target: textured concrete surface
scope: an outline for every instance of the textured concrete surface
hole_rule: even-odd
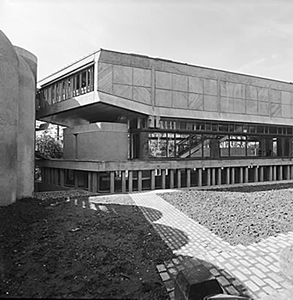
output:
[[[188,260],[200,262],[217,278],[224,289],[228,293],[238,295],[248,295],[255,299],[280,299],[293,300],[293,282],[280,271],[280,255],[281,251],[293,244],[293,231],[286,234],[281,234],[276,237],[270,237],[265,239],[260,242],[247,246],[240,245],[232,246],[214,234],[173,207],[159,196],[159,191],[150,192],[131,194],[132,199],[133,199],[166,243],[173,251],[177,255],[177,259],[171,262],[165,262],[157,267],[162,279],[165,283],[171,299],[174,299],[174,277],[178,271]],[[143,208],[152,208],[152,210],[147,210]],[[148,212],[153,211],[153,216]]]
[[[34,137],[35,115],[35,97],[37,60],[35,56],[27,51],[18,47],[14,47],[1,30],[0,32],[0,154],[0,205],[8,205],[20,198],[32,196],[34,185]]]

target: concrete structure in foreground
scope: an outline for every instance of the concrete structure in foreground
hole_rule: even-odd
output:
[[[102,49],[90,55],[40,81],[40,97],[37,106],[37,119],[66,126],[64,146],[65,155],[63,160],[43,162],[44,178],[50,183],[75,185],[96,191],[121,192],[146,189],[182,187],[293,179],[292,149],[293,85],[289,83],[174,62],[162,59],[105,50]]]
[[[21,48],[13,46],[1,30],[0,32],[0,154],[0,205],[7,205],[12,203],[17,199],[27,197],[31,197],[34,189],[34,145],[35,123],[35,104],[36,86],[37,58],[29,52]]]

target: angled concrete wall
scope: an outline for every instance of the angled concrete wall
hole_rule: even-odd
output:
[[[18,199],[26,197],[31,197],[34,189],[34,150],[35,102],[36,80],[37,60],[35,56],[29,52],[19,47],[14,47],[1,30],[0,33],[0,205],[7,205],[12,203]]]

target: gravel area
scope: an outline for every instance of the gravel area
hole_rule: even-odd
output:
[[[285,189],[278,189],[266,190],[260,191],[261,187],[254,187],[244,188],[244,193],[239,187],[238,192],[231,192],[226,189],[223,191],[194,191],[182,191],[160,194],[161,197],[194,220],[198,222],[226,241],[233,245],[241,244],[246,246],[259,241],[270,236],[276,236],[281,233],[286,233],[293,230],[293,188]]]

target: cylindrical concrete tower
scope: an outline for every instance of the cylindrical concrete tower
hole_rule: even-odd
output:
[[[0,32],[0,205],[7,205],[13,203],[16,199],[32,196],[34,184],[34,148],[35,104],[36,82],[36,74],[37,60],[35,56],[23,49],[13,46],[1,30]]]

